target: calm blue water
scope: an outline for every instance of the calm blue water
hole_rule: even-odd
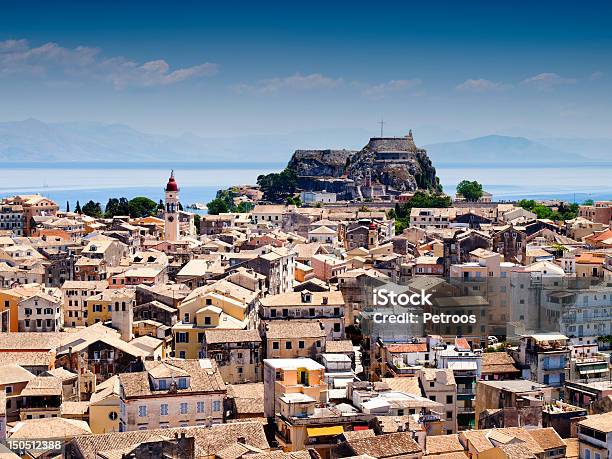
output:
[[[125,197],[146,196],[156,201],[163,198],[163,188],[169,176],[171,167],[174,167],[176,179],[181,189],[180,193],[181,201],[186,205],[196,202],[206,203],[212,199],[218,189],[239,184],[253,184],[259,174],[281,170],[285,164],[168,164],[105,164],[101,165],[71,164],[28,164],[0,166],[0,197],[21,193],[41,193],[53,199],[63,208],[68,200],[73,210],[77,199],[82,204],[92,199],[105,205],[110,197]],[[464,179],[477,180],[498,200],[507,200],[525,198],[543,199],[554,198],[580,202],[586,199],[612,199],[612,165],[586,166],[577,165],[568,167],[469,167],[440,166],[437,171],[446,192],[453,193],[457,183]]]

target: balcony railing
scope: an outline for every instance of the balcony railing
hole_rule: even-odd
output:
[[[457,394],[460,395],[475,395],[476,392],[475,387],[459,387],[458,385],[457,390]]]
[[[472,406],[457,406],[457,412],[463,414],[475,413],[475,408]]]

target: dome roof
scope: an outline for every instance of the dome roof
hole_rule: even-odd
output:
[[[178,186],[175,180],[173,170],[166,186],[165,191],[169,191],[178,192]]]

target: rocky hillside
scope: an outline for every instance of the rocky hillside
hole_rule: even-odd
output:
[[[357,152],[353,150],[336,150],[326,149],[324,150],[296,150],[289,162],[288,167],[296,171],[296,175],[306,177],[310,176],[317,177],[340,177],[346,173],[347,166],[350,162],[350,160]]]
[[[425,150],[416,146],[411,133],[407,136],[392,138],[371,138],[367,145],[359,151],[345,150],[297,150],[292,157],[288,165],[300,177],[338,178],[344,176],[354,180],[356,185],[363,185],[370,176],[372,184],[381,184],[398,191],[413,191],[419,189],[440,190],[439,180],[436,176],[436,172]]]
[[[414,191],[418,189],[439,190],[439,182],[436,176],[436,172],[425,150],[417,147],[410,132],[408,136],[399,138],[371,138],[367,145],[352,157],[348,172],[348,176],[357,182],[364,181],[369,170],[372,183],[379,183],[399,191]]]

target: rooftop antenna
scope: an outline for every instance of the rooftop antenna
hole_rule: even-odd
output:
[[[381,121],[377,124],[380,124],[380,136],[382,139],[383,135],[383,128],[385,123],[383,119],[381,117]]]

